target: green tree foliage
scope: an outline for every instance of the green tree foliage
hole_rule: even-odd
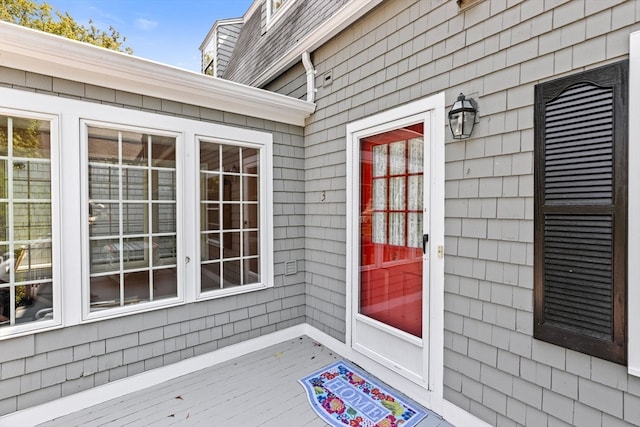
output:
[[[89,27],[77,23],[67,12],[63,13],[57,10],[53,11],[52,6],[46,2],[42,2],[38,0],[0,0],[0,20],[9,22],[72,39],[113,50],[124,52],[132,54],[131,48],[122,46],[126,40],[112,25],[107,32],[94,27],[93,21],[89,20]]]

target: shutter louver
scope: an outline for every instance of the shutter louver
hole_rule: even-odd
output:
[[[611,88],[603,88],[590,84],[581,84],[569,88],[554,100],[547,104],[545,120],[545,201],[549,205],[557,201],[563,203],[588,201],[594,203],[611,204],[613,192],[613,96]]]
[[[535,312],[534,337],[619,363],[626,362],[625,302],[626,298],[626,231],[627,211],[626,195],[627,109],[626,104],[628,63],[625,61],[536,85],[535,140],[534,272]]]
[[[545,304],[544,311],[547,322],[599,338],[611,339],[612,327],[611,307],[612,297],[612,250],[611,245],[613,224],[610,215],[546,215],[545,220]]]

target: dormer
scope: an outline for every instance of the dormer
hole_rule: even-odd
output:
[[[225,70],[237,41],[244,22],[242,18],[232,18],[234,19],[217,20],[207,35],[200,47],[201,55],[201,73],[216,77],[221,77]]]

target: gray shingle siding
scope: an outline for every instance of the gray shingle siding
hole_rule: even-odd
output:
[[[291,7],[284,11],[285,15],[274,21],[273,25],[267,29],[265,16],[266,12],[266,5],[264,1],[246,21],[239,36],[235,49],[224,74],[222,78],[242,83],[249,84],[264,71],[308,34],[350,0],[296,0]]]
[[[317,109],[304,129],[242,116],[0,67],[0,85],[67,96],[119,106],[271,131],[274,136],[274,245],[275,288],[12,339],[0,354],[0,415],[304,322],[343,342],[346,337],[346,223],[346,123],[443,91],[450,105],[460,91],[478,100],[481,115],[472,139],[455,141],[447,137],[445,159],[444,398],[491,424],[508,426],[611,425],[640,425],[640,378],[628,375],[625,367],[533,339],[533,88],[535,83],[628,58],[629,34],[640,29],[640,0],[511,1],[485,0],[461,12],[453,0],[388,0],[311,54],[319,76],[331,69],[334,82],[318,86]],[[298,0],[288,12],[292,16],[265,30],[264,11],[259,9],[244,25],[225,77],[249,83],[301,37],[300,28],[313,28],[319,21],[303,21],[344,2]],[[306,94],[304,68],[298,63],[266,85],[271,90],[301,98]],[[298,274],[284,276],[284,262],[296,261]]]
[[[238,39],[239,34],[243,24],[226,24],[221,26],[218,28],[217,41],[217,62],[216,77],[221,77],[224,73],[228,64]]]
[[[305,69],[301,62],[299,62],[288,70],[282,75],[265,86],[264,89],[271,91],[276,92],[302,100],[306,100],[307,92],[306,70]]]
[[[538,82],[627,58],[630,32],[640,30],[640,1],[483,1],[461,13],[454,1],[388,0],[312,54],[319,76],[332,69],[333,84],[318,88],[316,113],[306,122],[305,133],[307,322],[340,340],[345,340],[345,279],[345,125],[353,121],[444,90],[449,106],[460,91],[478,100],[481,115],[472,139],[456,141],[447,136],[445,199],[445,305],[444,398],[493,425],[638,425],[640,409],[631,403],[640,400],[640,378],[628,375],[625,367],[533,339],[533,86]],[[288,83],[275,79],[273,89],[286,88]]]
[[[304,153],[302,128],[198,107],[49,77],[0,66],[0,85],[28,91],[34,91],[139,110],[219,123],[234,126],[238,125],[272,133],[274,142],[273,188],[274,232],[274,287],[260,291],[163,309],[46,332],[3,340],[0,347],[0,415],[29,407],[83,390],[283,329],[305,322],[306,308],[304,265]],[[298,261],[299,274],[284,276],[284,261]]]

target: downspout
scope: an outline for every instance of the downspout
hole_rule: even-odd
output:
[[[306,71],[307,83],[307,101],[313,103],[315,102],[315,95],[317,90],[315,87],[315,77],[316,71],[311,60],[309,51],[305,51],[302,55],[302,62],[304,66]]]

